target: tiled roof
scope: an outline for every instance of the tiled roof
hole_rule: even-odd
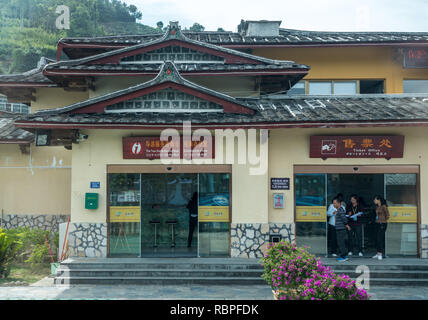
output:
[[[52,109],[41,110],[36,113],[39,114],[50,114],[70,112],[81,108],[129,94],[166,82],[173,82],[188,88],[196,90],[199,92],[207,94],[235,104],[243,106],[244,108],[251,109],[250,107],[243,103],[242,103],[235,98],[199,85],[185,79],[179,73],[174,63],[170,61],[165,61],[156,78],[138,85],[96,97],[64,107]]]
[[[224,53],[257,62],[259,64],[282,66],[284,68],[298,68],[309,69],[307,65],[298,64],[292,61],[276,60],[258,56],[212,44],[208,42],[201,41],[187,37],[181,30],[177,22],[171,22],[167,29],[167,31],[159,37],[153,39],[149,38],[148,41],[143,41],[134,45],[82,58],[65,61],[61,61],[51,65],[47,66],[47,69],[57,68],[61,66],[73,66],[93,63],[97,63],[98,60],[108,58],[114,55],[122,54],[128,52],[130,52],[171,40],[179,40],[190,44]]]
[[[29,132],[14,126],[14,122],[20,117],[16,114],[12,114],[0,111],[0,144],[17,142],[15,143],[28,143],[32,142],[34,138],[33,134]]]
[[[33,122],[47,122],[77,124],[134,124],[147,125],[154,124],[159,125],[180,124],[184,121],[190,121],[195,124],[205,124],[209,125],[218,124],[234,124],[249,125],[253,124],[306,123],[319,123],[324,126],[337,123],[385,121],[423,121],[428,122],[428,95],[357,95],[353,96],[294,96],[277,98],[245,99],[239,99],[242,103],[256,110],[255,115],[224,113],[206,113],[202,112],[196,113],[187,112],[181,113],[162,113],[156,112],[101,114],[87,114],[43,113],[39,112],[20,119]]]
[[[219,45],[280,45],[331,44],[348,44],[353,43],[357,44],[378,43],[428,42],[428,32],[343,32],[321,31],[311,31],[280,28],[278,36],[266,37],[249,37],[237,32],[226,31],[228,32],[206,31],[198,32],[182,31],[187,38],[194,40]],[[164,34],[131,35],[126,35],[99,37],[73,38],[62,38],[59,43],[74,44],[103,44],[132,45],[141,44],[161,38]]]
[[[44,76],[42,72],[44,67],[48,64],[53,62],[53,60],[43,57],[42,57],[39,62],[36,68],[23,73],[17,74],[10,74],[0,75],[0,83],[8,83],[12,82],[27,83],[31,84],[38,83],[49,84],[56,85],[51,80]]]
[[[180,72],[190,72],[213,71],[254,71],[277,70],[303,69],[303,72],[309,68],[305,65],[301,65],[296,63],[284,64],[232,64],[210,63],[180,63],[176,62],[175,65]],[[162,64],[160,63],[145,63],[123,64],[119,65],[115,64],[99,64],[84,65],[75,64],[77,65],[57,63],[46,66],[46,70],[74,70],[91,72],[89,71],[115,71],[138,72],[152,72],[156,73],[160,71]]]

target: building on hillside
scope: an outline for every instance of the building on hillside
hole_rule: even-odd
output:
[[[343,193],[347,201],[355,193],[365,200],[367,213],[363,225],[362,244],[365,256],[375,253],[372,196],[379,194],[386,198],[391,215],[386,236],[386,255],[428,258],[428,204],[421,196],[428,187],[428,150],[424,144],[428,122],[428,33],[383,33],[318,32],[281,29],[279,21],[242,21],[237,32],[182,32],[177,23],[172,21],[163,35],[147,35],[61,39],[58,44],[58,61],[46,64],[39,72],[40,80],[19,89],[21,95],[31,100],[31,114],[15,121],[15,126],[35,134],[35,143],[30,146],[41,157],[61,155],[70,176],[60,177],[63,167],[51,169],[52,187],[63,198],[47,193],[38,197],[40,214],[48,204],[55,210],[65,205],[71,214],[70,245],[73,256],[98,257],[140,256],[261,257],[268,242],[283,239],[309,246],[312,252],[322,255],[328,254],[326,208],[337,193]],[[0,79],[0,93],[16,94],[13,86],[19,79],[12,81]],[[196,191],[197,205],[190,200]],[[40,181],[33,180],[32,186],[37,189]],[[60,60],[64,53],[70,60]]]

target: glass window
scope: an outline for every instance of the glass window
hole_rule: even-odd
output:
[[[288,90],[287,94],[290,95],[304,95],[305,93],[305,82],[303,81],[299,81],[301,82],[296,83],[293,87]]]
[[[403,93],[428,93],[428,80],[403,80]]]
[[[326,202],[325,195],[326,191],[325,180],[325,174],[296,174],[295,179],[296,209],[296,243],[300,246],[306,245],[311,253],[316,254],[326,254],[327,250],[326,227]]]
[[[140,253],[140,174],[109,174],[109,185],[110,195],[109,199],[110,211],[110,228],[109,233],[110,235],[109,256],[125,255],[138,256]]]
[[[312,95],[328,95],[332,94],[332,83],[329,81],[322,81],[324,82],[318,81],[309,81],[309,94]]]
[[[356,94],[357,92],[357,82],[355,81],[335,81],[334,84],[334,94],[337,95],[343,95]]]
[[[360,80],[360,94],[383,94],[384,92],[384,81],[382,80]]]
[[[387,203],[389,207],[390,217],[391,223],[388,223],[386,235],[386,253],[388,256],[407,255],[417,256],[417,190],[416,186],[417,178],[416,174],[385,174],[385,190]],[[403,214],[411,216],[414,223],[403,223],[395,219]]]
[[[229,217],[230,212],[229,199],[229,193],[230,173],[200,173],[199,177],[199,253],[200,257],[213,256],[229,256],[229,236],[230,232]],[[207,218],[207,214],[213,215]]]

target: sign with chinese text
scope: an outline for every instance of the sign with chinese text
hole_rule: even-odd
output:
[[[288,178],[271,178],[271,190],[289,190],[289,185],[290,179]]]
[[[229,222],[229,206],[199,206],[198,209],[198,218],[200,222]]]
[[[404,50],[404,67],[407,68],[428,68],[428,49],[426,48],[410,48]]]
[[[404,149],[404,136],[310,136],[310,157],[313,158],[385,158],[402,158]]]
[[[140,206],[111,206],[110,209],[110,222],[140,222]]]
[[[123,137],[123,159],[161,159],[161,150],[168,144],[168,150],[166,150],[164,156],[173,159],[192,159],[192,153],[196,147],[199,147],[201,150],[199,159],[212,159],[214,156],[214,137],[212,137],[211,141],[192,141],[185,139],[183,142],[183,137],[180,137],[180,139],[168,141],[161,141],[159,137]]]
[[[388,208],[390,215],[388,222],[395,223],[417,223],[417,207],[403,206],[397,207],[399,206],[390,206]]]
[[[296,222],[327,222],[326,207],[324,206],[296,206]]]

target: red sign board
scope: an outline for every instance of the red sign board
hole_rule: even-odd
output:
[[[410,49],[406,49],[404,52],[404,67],[407,68],[427,68],[428,66],[428,48],[414,48]]]
[[[212,159],[214,156],[214,137],[211,138],[211,141],[207,140],[199,141],[190,141],[190,139],[183,139],[183,136],[179,139],[168,141],[161,141],[159,137],[123,137],[123,159],[161,159],[161,152],[165,158],[174,159],[195,159],[194,154],[195,148],[197,147],[201,150],[198,159]]]
[[[394,158],[403,158],[404,142],[404,136],[310,136],[310,157],[313,158]]]

